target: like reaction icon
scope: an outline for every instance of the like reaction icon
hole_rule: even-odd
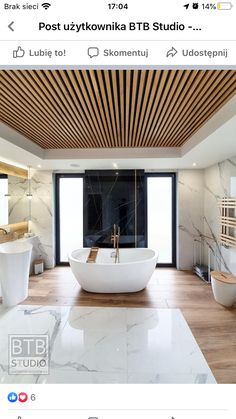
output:
[[[13,58],[23,58],[25,54],[25,50],[20,47],[22,46],[18,46],[17,50],[13,50]]]
[[[15,403],[18,399],[18,397],[16,393],[12,392],[8,394],[8,401],[12,403]]]

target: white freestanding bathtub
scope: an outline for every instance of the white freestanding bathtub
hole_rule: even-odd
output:
[[[113,249],[99,249],[96,263],[86,263],[90,250],[91,249],[79,249],[72,252],[68,257],[72,272],[83,289],[89,292],[100,293],[127,293],[140,291],[145,288],[153,273],[157,262],[157,253],[153,250],[145,248],[137,248],[133,249],[120,249],[120,263],[115,263],[114,257],[110,256],[115,253]]]

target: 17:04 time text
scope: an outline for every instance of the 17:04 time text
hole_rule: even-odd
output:
[[[108,6],[109,9],[112,10],[116,9],[121,10],[128,9],[128,3],[109,3]]]

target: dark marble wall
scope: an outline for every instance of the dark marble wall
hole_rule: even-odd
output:
[[[121,232],[120,247],[145,247],[146,243],[145,210],[145,190],[144,171],[140,170],[118,170],[111,171],[107,170],[101,171],[86,171],[84,181],[84,247],[98,246],[101,247],[112,247],[111,238],[112,228],[115,223],[120,226]]]

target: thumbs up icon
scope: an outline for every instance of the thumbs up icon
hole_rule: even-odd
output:
[[[13,50],[13,58],[23,58],[25,54],[25,50],[20,47],[22,46],[18,46],[18,49],[17,50]]]

